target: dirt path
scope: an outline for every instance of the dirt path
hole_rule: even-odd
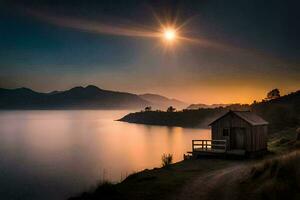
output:
[[[186,184],[178,193],[174,195],[171,199],[176,200],[194,200],[199,199],[203,200],[224,199],[231,199],[229,200],[237,199],[238,194],[234,193],[235,189],[238,185],[240,179],[245,176],[249,169],[245,164],[239,164],[239,165],[228,167],[224,169],[212,171],[204,175],[200,175],[191,182]]]

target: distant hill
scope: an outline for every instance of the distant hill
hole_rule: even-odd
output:
[[[147,93],[148,94],[142,94],[138,96],[145,100],[152,103],[152,107],[155,109],[158,109],[165,110],[170,106],[172,106],[179,110],[179,109],[183,109],[187,107],[188,105],[188,104],[179,100],[175,99],[171,99],[160,95]]]
[[[296,127],[300,126],[300,91],[292,93],[279,98],[250,105],[233,104],[225,107],[210,108],[190,109],[186,109],[182,111],[174,112],[158,112],[152,111],[131,113],[125,116],[120,120],[132,123],[136,123],[158,125],[174,126],[189,127],[202,127],[207,126],[208,123],[217,116],[226,112],[229,110],[250,110],[256,113],[268,121],[270,124],[269,128],[270,132],[281,130],[285,128],[292,127]]]
[[[215,108],[222,107],[226,107],[232,104],[213,104],[209,105],[205,104],[193,104],[189,105],[186,109],[192,109],[190,110],[194,109],[193,110],[197,109],[206,108]]]
[[[300,90],[293,93],[283,96],[279,98],[254,104],[251,105],[251,110],[269,121],[272,129],[281,130],[282,128],[300,126]]]
[[[10,89],[6,89],[0,88],[0,109],[125,109],[132,108],[139,109],[143,108],[151,103],[143,99],[137,95],[129,93],[104,90],[92,85],[85,87],[75,87],[69,90],[63,91],[56,91],[49,93],[39,93],[27,88]]]
[[[193,110],[184,110],[176,112],[151,111],[137,112],[128,114],[119,120],[131,123],[143,124],[154,125],[172,126],[185,127],[197,127],[206,128],[211,121],[217,117],[221,113],[226,113],[227,110],[224,108],[216,108],[214,109],[210,108],[205,109]]]

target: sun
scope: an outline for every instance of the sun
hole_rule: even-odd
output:
[[[171,42],[172,40],[173,42],[176,38],[176,30],[171,28],[168,28],[164,30],[163,35],[164,39]]]

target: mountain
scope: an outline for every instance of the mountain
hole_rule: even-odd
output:
[[[143,108],[151,103],[141,98],[137,95],[129,93],[104,90],[92,85],[85,87],[75,87],[69,90],[63,91],[56,91],[49,93],[39,93],[27,88],[10,89],[6,89],[0,88],[0,109],[126,109],[130,108],[139,109]]]
[[[209,105],[205,104],[192,104],[190,105],[185,109],[196,110],[194,109],[209,108],[215,108],[222,107],[226,107],[232,104],[213,104]]]
[[[152,103],[151,107],[152,106],[155,109],[160,109],[165,110],[170,106],[172,106],[179,110],[180,109],[186,108],[188,104],[179,100],[175,99],[171,99],[160,95],[147,93],[148,94],[142,94],[138,96],[145,100]]]

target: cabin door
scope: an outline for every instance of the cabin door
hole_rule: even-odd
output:
[[[245,134],[246,132],[244,128],[231,128],[230,136],[231,144],[231,149],[245,149]]]

